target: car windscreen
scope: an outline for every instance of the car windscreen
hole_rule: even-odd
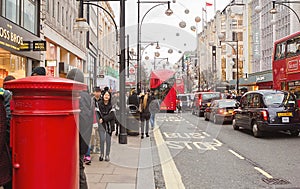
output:
[[[235,107],[236,105],[236,101],[231,100],[229,101],[220,101],[219,103],[219,107],[222,108],[231,107]]]
[[[177,98],[181,101],[187,101],[188,100],[187,96],[178,96]]]
[[[202,99],[204,100],[219,99],[220,98],[220,94],[218,93],[210,93],[206,94],[202,94]]]
[[[291,95],[283,93],[268,93],[270,94],[265,94],[263,98],[264,98],[265,104],[265,105],[269,107],[269,106],[274,107],[279,107],[283,106],[287,103],[292,103],[296,104],[295,99]]]

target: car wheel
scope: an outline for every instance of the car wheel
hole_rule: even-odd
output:
[[[260,136],[261,138],[263,134],[261,130],[260,132],[260,128],[259,130],[257,122],[253,122],[252,126],[252,130],[254,137],[259,138]]]
[[[296,137],[299,135],[299,131],[297,130],[291,130],[290,132],[291,136]]]
[[[234,130],[239,130],[239,126],[237,126],[236,121],[235,117],[234,119],[233,117],[232,124]]]

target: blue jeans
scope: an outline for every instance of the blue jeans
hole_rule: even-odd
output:
[[[89,145],[87,153],[86,152],[85,156],[90,156],[91,148],[91,146]]]
[[[152,115],[151,113],[150,120],[151,128],[154,128],[155,118],[155,113],[153,113]]]

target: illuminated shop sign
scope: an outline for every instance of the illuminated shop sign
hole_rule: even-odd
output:
[[[0,44],[16,50],[19,50],[19,46],[23,43],[23,36],[19,35],[20,34],[15,33],[13,26],[10,24],[8,23],[4,26],[0,26]]]
[[[46,41],[33,41],[33,49],[31,50],[36,51],[46,51]]]
[[[27,31],[21,27],[10,21],[2,17],[0,17],[0,45],[7,49],[7,50],[20,51],[31,51],[29,50],[44,51],[46,48],[45,41],[41,41],[41,39],[35,35]],[[36,45],[34,46],[33,44],[35,41]]]
[[[19,47],[20,51],[30,51],[31,49],[31,42],[29,41],[23,41],[23,42]]]

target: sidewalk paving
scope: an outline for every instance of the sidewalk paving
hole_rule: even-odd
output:
[[[153,166],[152,157],[151,143],[150,138],[146,137],[144,139],[140,139],[140,136],[127,136],[127,144],[118,144],[118,136],[112,135],[112,142],[110,158],[110,162],[102,161],[98,160],[100,154],[91,154],[92,158],[92,162],[91,165],[86,165],[85,171],[87,175],[88,184],[90,189],[155,189]]]

